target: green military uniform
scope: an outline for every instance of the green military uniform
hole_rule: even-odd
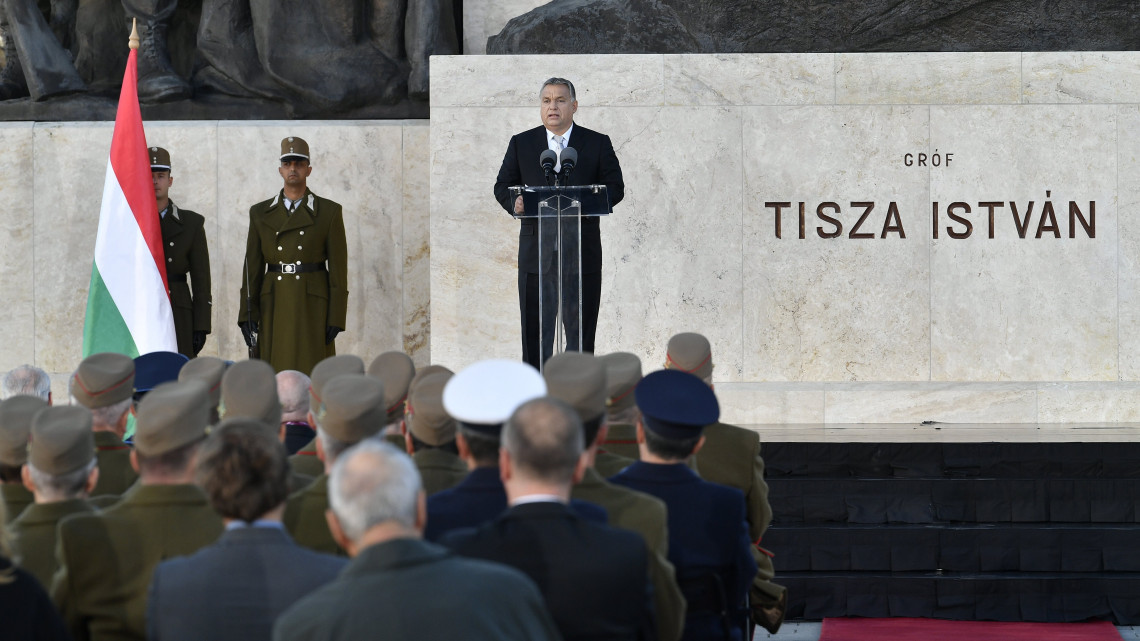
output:
[[[443,490],[450,489],[459,483],[465,478],[469,471],[464,461],[454,454],[445,450],[435,449],[419,450],[411,457],[420,473],[425,493],[429,496]]]
[[[365,370],[363,360],[354,355],[334,355],[323,360],[314,367],[310,382],[310,425],[315,425],[314,417],[319,411],[322,401],[321,394],[325,383],[340,374],[364,374]],[[317,451],[317,440],[315,438],[288,459],[294,472],[316,478],[325,473],[324,462],[320,460]]]
[[[611,454],[631,460],[639,460],[640,455],[636,437],[636,425],[621,423],[609,423],[605,440],[599,443],[601,449]]]
[[[325,513],[329,508],[327,475],[322,474],[307,487],[293,494],[288,498],[282,521],[286,529],[298,544],[319,552],[347,556],[347,552],[336,543],[328,529]]]
[[[115,504],[102,513],[76,515],[63,520],[59,526],[58,558],[61,566],[52,584],[52,596],[75,639],[145,639],[145,615],[147,592],[154,567],[161,561],[171,557],[188,555],[215,541],[223,531],[222,521],[210,506],[204,493],[195,485],[140,485],[132,488]]]
[[[251,209],[245,261],[249,288],[242,282],[238,323],[252,321],[258,325],[260,357],[270,363],[277,372],[291,368],[309,375],[317,363],[335,353],[335,341],[326,344],[326,327],[345,328],[347,315],[347,247],[341,206],[333,201],[321,198],[307,190],[293,213],[287,208],[283,191],[273,198],[256,204]]]
[[[6,521],[10,523],[18,516],[30,505],[34,503],[34,496],[20,483],[0,483],[0,497],[3,501],[5,506]]]
[[[406,444],[406,440],[403,434],[385,433],[383,437],[385,441],[402,451],[406,451],[407,446]]]
[[[668,560],[667,510],[662,501],[646,494],[607,483],[595,469],[589,468],[579,483],[574,486],[570,498],[593,503],[602,507],[608,512],[608,525],[637,532],[644,538],[650,551],[649,564],[657,623],[658,638],[662,641],[677,641],[683,632],[686,610],[685,600],[676,581],[674,567]]]
[[[33,504],[27,507],[19,517],[11,523],[15,553],[19,566],[29,572],[44,586],[50,586],[54,574],[58,567],[55,554],[57,539],[57,525],[64,518],[73,514],[90,513],[96,509],[87,499],[76,498],[51,503]]]
[[[596,455],[594,463],[594,469],[604,478],[612,477],[634,462],[634,460],[605,451],[599,450]]]
[[[47,401],[36,396],[24,395],[17,395],[0,402],[0,464],[16,470],[25,465],[28,459],[28,445],[34,415],[48,406]],[[6,522],[11,522],[35,499],[18,478],[12,482],[0,482],[0,497],[5,504]]]
[[[454,374],[445,368],[438,368],[431,371],[426,369],[414,376],[408,386],[404,426],[417,448],[412,458],[420,473],[426,495],[431,495],[459,484],[469,473],[466,463],[455,454],[442,448],[455,443],[458,424],[447,412],[443,404],[443,390]]]
[[[137,473],[130,464],[130,446],[126,445],[115,433],[103,430],[94,432],[96,455],[98,460],[99,476],[95,488],[91,493],[92,497],[112,495],[117,496],[122,494],[135,483],[138,477]]]
[[[172,200],[161,217],[161,230],[166,261],[166,267],[177,342],[179,352],[192,359],[195,355],[192,337],[194,332],[210,333],[212,308],[209,254],[204,227],[205,217],[192,211],[178,208]]]
[[[294,473],[312,477],[314,479],[324,474],[325,469],[324,464],[318,456],[316,449],[316,440],[315,438],[295,454],[289,457],[289,462]]]

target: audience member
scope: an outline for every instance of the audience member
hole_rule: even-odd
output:
[[[251,641],[270,639],[274,620],[297,600],[334,579],[346,563],[343,559],[313,552],[295,544],[282,527],[281,519],[287,494],[288,463],[286,455],[273,432],[262,422],[246,418],[225,419],[210,435],[199,452],[196,476],[198,484],[204,489],[214,510],[223,518],[226,531],[217,542],[189,556],[161,562],[153,574],[147,607],[147,637],[164,641],[232,640]]]
[[[227,369],[227,363],[219,358],[210,356],[198,356],[193,358],[179,369],[178,381],[193,379],[202,381],[207,386],[211,408],[210,425],[216,425],[220,420],[218,407],[221,400],[222,379]],[[201,340],[205,341],[204,334]]]
[[[310,407],[308,390],[311,384],[310,377],[296,370],[285,370],[276,374],[277,391],[282,407],[282,413],[279,431],[279,439],[284,445],[288,455],[292,456],[315,438],[315,431],[308,421]]]
[[[43,370],[37,367],[25,364],[8,371],[0,382],[0,400],[6,400],[14,396],[23,395],[35,396],[42,399],[50,405],[52,401],[51,383],[50,376]]]
[[[189,360],[185,355],[175,352],[158,351],[140,355],[134,359],[135,373],[134,407],[137,407],[146,394],[164,383],[177,381],[181,369]]]
[[[222,379],[219,412],[221,419],[246,418],[258,421],[272,428],[280,425],[282,416],[282,406],[278,397],[276,376],[271,366],[265,361],[253,359],[238,362],[229,367]]]
[[[148,586],[155,566],[164,559],[189,554],[215,541],[223,530],[221,519],[214,513],[201,489],[193,484],[196,458],[199,448],[206,437],[210,412],[208,390],[199,380],[163,384],[148,393],[139,406],[131,461],[141,478],[117,503],[101,513],[72,515],[59,523],[57,552],[60,568],[53,580],[52,595],[75,639],[145,639],[145,611]]]
[[[44,589],[31,574],[12,564],[7,531],[7,517],[4,504],[0,501],[0,622],[5,639],[47,641],[71,641],[65,626]]]
[[[342,354],[328,357],[319,362],[313,369],[309,390],[309,414],[307,420],[311,426],[317,426],[313,415],[319,410],[323,385],[336,376],[343,374],[365,374],[364,362],[355,355]],[[317,441],[315,434],[312,440],[290,457],[290,463],[294,472],[317,478],[325,473],[325,465],[317,456]]]
[[[390,351],[377,356],[368,367],[366,374],[380,379],[385,388],[385,405],[387,413],[387,423],[383,432],[384,437],[399,448],[403,448],[403,433],[402,424],[405,412],[405,404],[412,381],[417,373],[412,359],[406,354],[398,351]]]
[[[441,548],[420,540],[426,516],[422,489],[416,467],[406,455],[385,442],[369,439],[349,450],[335,462],[328,485],[331,510],[329,525],[336,538],[353,559],[339,578],[298,602],[277,620],[273,638],[278,641],[355,640],[382,636],[409,641],[455,639],[474,641],[540,641],[560,638],[533,582],[514,569],[497,564],[454,556]]]
[[[747,529],[743,494],[738,490],[703,480],[684,462],[704,445],[703,428],[717,421],[720,409],[712,391],[703,381],[688,373],[665,370],[647,375],[638,386],[635,395],[642,417],[636,426],[641,458],[612,479],[615,483],[654,495],[666,502],[668,512],[669,555],[687,604],[686,622],[682,639],[743,641],[750,638],[747,605],[748,589],[757,573]]]
[[[648,548],[650,577],[653,584],[658,637],[663,640],[675,641],[680,637],[684,623],[685,603],[676,581],[674,569],[668,558],[667,518],[665,504],[655,497],[607,482],[595,468],[598,441],[605,436],[607,427],[604,422],[607,390],[607,374],[601,360],[587,353],[568,352],[556,355],[546,362],[543,374],[551,396],[569,403],[576,412],[583,426],[583,434],[588,468],[572,489],[572,498],[598,505],[607,511],[609,525],[638,533]]]
[[[325,517],[328,507],[327,473],[341,453],[349,447],[380,432],[385,423],[384,390],[380,380],[361,374],[343,374],[328,381],[323,387],[321,401],[315,417],[317,432],[317,453],[327,472],[318,477],[307,487],[289,497],[283,518],[286,527],[299,544],[317,551],[333,554],[345,554],[330,533]]]
[[[459,457],[456,442],[457,423],[444,409],[442,399],[444,387],[453,375],[449,372],[438,372],[422,377],[417,376],[407,395],[406,416],[403,422],[405,446],[421,476],[425,492],[429,496],[454,486],[461,482],[468,472],[466,464]]]
[[[568,507],[571,486],[581,478],[587,466],[582,426],[573,410],[561,401],[548,397],[527,401],[515,411],[503,429],[499,468],[511,508],[494,520],[474,530],[459,530],[444,536],[443,543],[462,555],[503,563],[519,569],[537,583],[563,639],[657,639],[649,581],[645,541],[635,533],[586,521]]]
[[[612,468],[619,462],[626,466],[639,456],[636,434],[637,407],[634,398],[634,389],[642,377],[642,363],[636,355],[626,352],[615,352],[600,357],[606,371],[607,383],[607,398],[606,402],[607,420],[607,432],[604,440],[599,442],[599,452],[595,467],[607,478],[621,470]],[[610,456],[619,457],[612,460]]]
[[[99,472],[98,481],[90,496],[118,497],[136,482],[138,476],[130,462],[130,447],[124,443],[134,391],[135,377],[135,363],[130,357],[116,353],[98,353],[83,359],[69,381],[69,392],[73,402],[90,410]]]
[[[774,634],[782,623],[787,605],[786,588],[773,582],[774,569],[770,555],[759,546],[772,517],[772,512],[768,499],[768,487],[764,479],[764,461],[761,455],[761,445],[758,434],[754,431],[722,423],[716,422],[704,428],[705,445],[694,456],[694,467],[704,480],[740,489],[745,496],[750,539],[754,542],[752,553],[759,569],[751,590],[752,617],[757,624]],[[702,335],[690,332],[674,335],[668,343],[665,367],[687,372],[696,376],[712,388],[713,363],[710,342]]]
[[[97,482],[99,474],[95,452],[91,413],[83,407],[65,406],[43,408],[33,418],[28,458],[22,473],[24,485],[34,496],[35,503],[27,507],[10,525],[20,566],[30,573],[43,585],[50,585],[57,566],[55,554],[57,524],[67,515],[94,512],[94,507],[87,499]]]
[[[48,407],[48,402],[37,396],[19,395],[0,401],[0,497],[5,505],[8,520],[15,519],[28,506],[34,502],[34,496],[24,487],[21,470],[27,461],[27,449],[33,417],[42,409]]]

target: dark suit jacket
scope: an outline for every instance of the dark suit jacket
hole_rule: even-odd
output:
[[[611,479],[611,482],[656,496],[665,502],[668,510],[669,558],[673,564],[688,606],[688,614],[683,639],[690,640],[724,639],[721,618],[706,607],[713,593],[699,578],[714,573],[719,577],[725,591],[735,627],[729,637],[737,641],[749,638],[744,629],[747,618],[746,597],[757,568],[751,552],[743,495],[739,490],[704,481],[685,464],[661,465],[638,461]]]
[[[505,511],[508,506],[506,493],[501,481],[498,467],[475,468],[458,485],[429,496],[427,502],[427,522],[424,532],[424,538],[430,541],[438,541],[443,534],[456,529],[477,527],[494,519]],[[570,505],[578,514],[596,523],[606,523],[608,519],[605,509],[587,501],[574,500]]]
[[[575,123],[566,145],[578,151],[578,163],[565,184],[569,186],[606,184],[611,206],[618,204],[624,198],[624,183],[620,166],[609,137]],[[538,160],[541,153],[549,147],[545,125],[514,135],[509,144],[494,186],[495,197],[508,213],[513,214],[515,198],[508,189],[512,186],[545,186],[547,182]],[[584,273],[601,272],[602,253],[598,217],[583,218],[581,246]],[[519,271],[539,274],[537,225],[534,219],[521,221],[518,259]],[[555,246],[551,237],[543,249],[545,262]],[[544,237],[550,235],[544,222]]]
[[[335,580],[302,599],[278,618],[272,637],[277,641],[347,641],[368,640],[430,641],[461,639],[468,641],[556,641],[559,635],[535,585],[525,575],[505,566],[456,556],[443,548],[414,538],[392,540],[364,548]]]
[[[0,573],[11,573],[13,580],[7,583],[0,583],[0,638],[18,640],[55,641],[70,641],[64,622],[56,611],[43,587],[27,572],[19,568],[14,568],[8,559],[0,556]]]
[[[204,226],[204,217],[195,212],[178,208],[171,200],[168,213],[161,218],[161,231],[168,275],[189,275],[189,282],[169,282],[169,291],[173,312],[179,352],[190,358],[195,356],[192,346],[192,332],[197,331],[210,332],[212,306],[209,255]]]
[[[567,506],[556,502],[519,504],[478,529],[453,532],[444,537],[443,544],[462,555],[511,565],[529,576],[538,586],[564,640],[607,639],[656,639],[651,593],[648,581],[648,551],[641,537],[631,532],[585,521]]]
[[[147,638],[153,641],[185,640],[196,641],[204,639],[244,641],[269,640],[277,617],[299,599],[334,579],[347,564],[345,559],[310,551],[295,544],[283,529],[268,527],[240,527],[225,532],[218,542],[191,555],[162,562],[155,570],[150,588],[147,610]]]

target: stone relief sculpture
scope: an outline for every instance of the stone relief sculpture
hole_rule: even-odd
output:
[[[0,119],[84,119],[81,109],[99,111],[115,99],[127,55],[126,36],[132,16],[140,21],[139,94],[141,103],[167,118],[238,117],[392,117],[427,116],[428,56],[460,52],[452,0],[52,0],[49,12],[34,0],[0,0],[0,36],[3,40],[4,65],[0,69]]]

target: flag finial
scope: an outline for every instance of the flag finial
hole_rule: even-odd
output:
[[[137,30],[137,19],[132,17],[132,29],[131,33],[129,37],[129,48],[133,50],[137,50],[139,48],[140,42],[139,36]]]

